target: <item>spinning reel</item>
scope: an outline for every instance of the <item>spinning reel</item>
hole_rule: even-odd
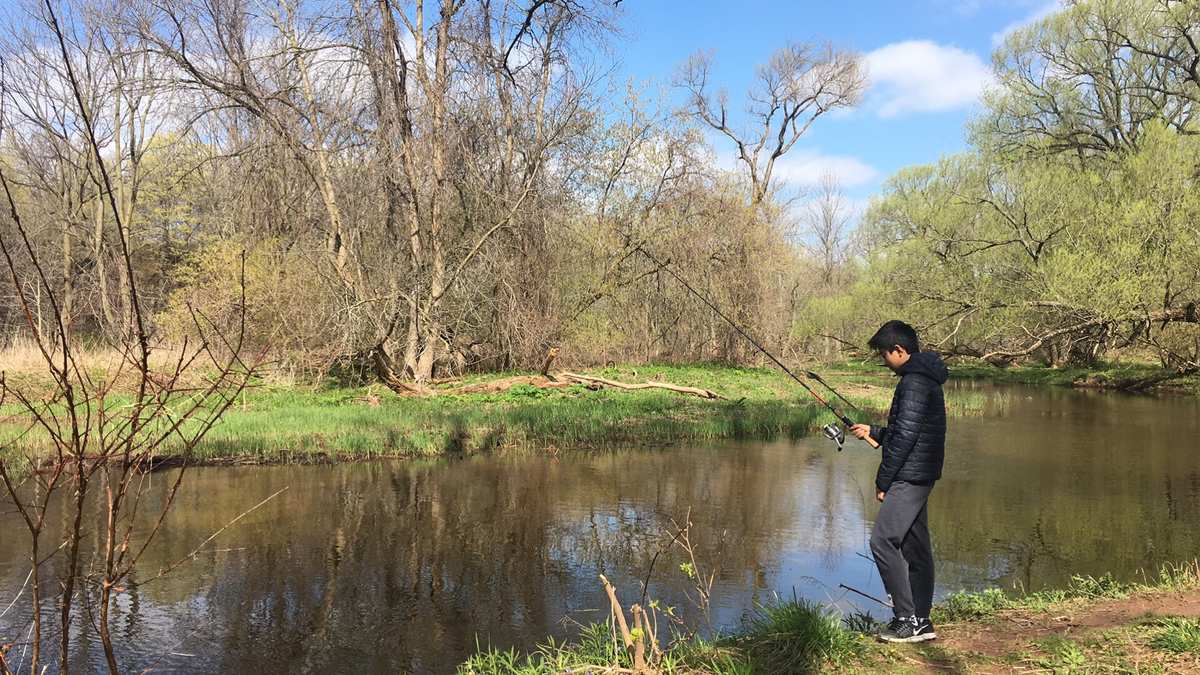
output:
[[[822,428],[824,435],[829,439],[833,441],[837,444],[837,451],[842,452],[846,436],[845,433],[845,428],[837,423],[829,423]]]

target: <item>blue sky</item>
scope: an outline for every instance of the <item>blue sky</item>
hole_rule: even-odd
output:
[[[866,57],[871,84],[861,106],[847,114],[830,114],[822,117],[790,153],[783,171],[790,187],[801,189],[828,169],[839,175],[849,197],[862,201],[877,191],[887,177],[904,166],[931,162],[966,147],[964,124],[978,111],[978,93],[988,84],[992,51],[1003,33],[1046,14],[1055,8],[1055,0],[911,0],[907,2],[844,0],[840,2],[676,0],[623,0],[621,25],[624,35],[617,46],[618,74],[666,86],[680,64],[698,50],[714,50],[714,84],[729,91],[731,109],[739,109],[757,66],[787,42],[830,42],[836,47],[858,51]],[[714,147],[723,156],[732,156],[732,146],[713,136]]]

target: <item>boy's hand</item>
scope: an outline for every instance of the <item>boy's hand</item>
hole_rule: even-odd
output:
[[[882,491],[878,491],[876,497],[878,502],[883,502],[885,497],[886,493]]]
[[[848,428],[852,435],[861,440],[867,439],[870,435],[870,426],[865,424],[856,424]]]

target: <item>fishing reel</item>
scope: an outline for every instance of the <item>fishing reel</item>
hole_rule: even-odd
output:
[[[837,444],[837,451],[842,452],[845,439],[845,428],[839,424],[834,422],[826,425],[822,428],[824,435],[829,439],[833,441]]]

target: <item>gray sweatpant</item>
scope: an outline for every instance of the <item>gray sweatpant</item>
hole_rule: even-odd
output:
[[[916,485],[904,482],[894,482],[886,494],[871,534],[870,546],[886,591],[891,595],[894,614],[898,617],[928,617],[931,611],[934,582],[934,566],[927,514],[927,501],[933,485]]]

